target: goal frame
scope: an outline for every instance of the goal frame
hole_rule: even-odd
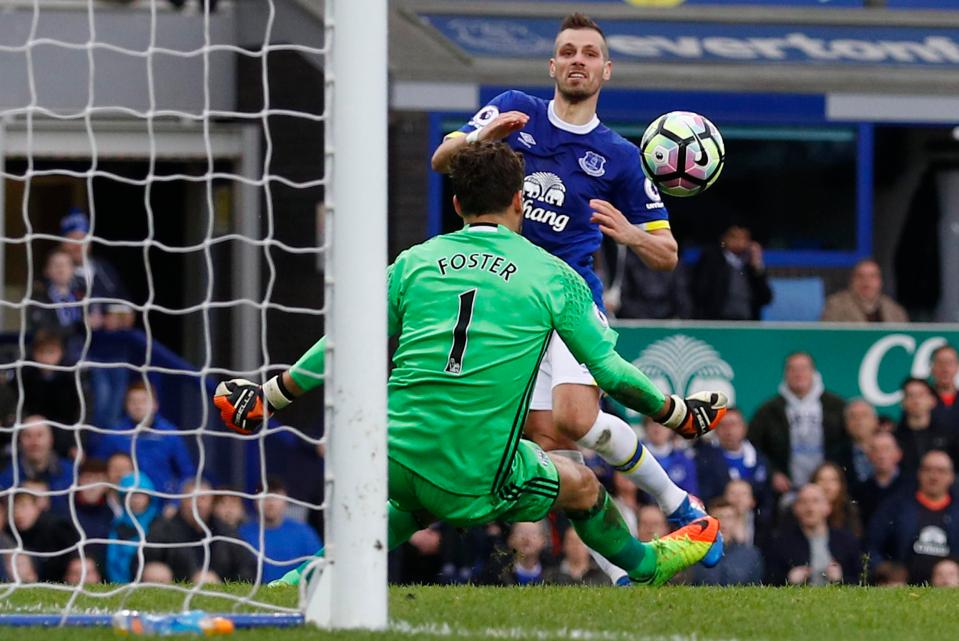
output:
[[[383,629],[387,626],[386,397],[387,348],[386,305],[387,207],[387,123],[388,101],[387,54],[387,2],[380,0],[326,0],[326,170],[325,204],[327,237],[326,270],[327,345],[326,366],[327,439],[325,560],[307,590],[305,621],[333,629]]]

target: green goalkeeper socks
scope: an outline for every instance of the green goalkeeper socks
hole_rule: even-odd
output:
[[[585,544],[622,569],[634,580],[645,580],[654,574],[656,567],[656,555],[651,547],[635,539],[630,533],[618,509],[601,486],[599,499],[593,508],[587,511],[566,511],[567,516]]]

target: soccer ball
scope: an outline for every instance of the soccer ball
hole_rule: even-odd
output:
[[[724,143],[718,129],[706,118],[693,112],[675,111],[662,115],[654,120],[644,132],[640,147],[643,170],[660,191],[673,196],[686,197],[698,194],[714,183],[721,173],[725,157]]]

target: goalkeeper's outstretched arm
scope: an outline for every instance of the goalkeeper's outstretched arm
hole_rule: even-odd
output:
[[[302,355],[292,367],[281,375],[281,381],[292,394],[292,399],[321,386],[324,380],[326,344],[326,337],[322,337],[306,352]]]
[[[322,385],[324,379],[326,338],[322,337],[288,370],[268,380],[262,387],[246,379],[234,379],[220,383],[215,391],[214,402],[220,412],[222,420],[229,428],[242,434],[252,434],[261,426],[264,419],[264,400],[272,413],[284,409],[296,398]]]
[[[268,380],[262,387],[246,379],[234,379],[220,383],[215,392],[214,401],[226,426],[242,434],[251,434],[259,429],[263,421],[265,408],[264,399],[271,412],[282,410],[296,398],[322,385],[325,371],[326,337],[323,337],[307,350],[289,370]],[[400,298],[400,279],[397,275],[404,262],[404,253],[387,269],[388,317],[387,329],[390,336],[397,334],[401,327]]]

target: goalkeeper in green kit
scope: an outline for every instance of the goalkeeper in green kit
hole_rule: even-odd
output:
[[[706,516],[650,544],[633,539],[616,507],[589,468],[521,437],[538,366],[554,329],[594,377],[599,387],[624,405],[649,416],[691,439],[710,431],[725,413],[727,400],[722,393],[702,392],[686,399],[662,394],[644,375],[615,352],[615,334],[595,307],[587,283],[570,267],[517,234],[522,221],[523,158],[502,143],[484,142],[466,147],[451,159],[450,172],[456,210],[467,224],[462,230],[434,238],[402,252],[388,271],[388,332],[399,337],[388,388],[388,444],[389,546],[391,550],[437,519],[463,528],[499,520],[510,522],[541,520],[552,508],[564,511],[584,543],[626,571],[633,583],[659,585],[704,557],[719,532],[718,520]],[[261,386],[239,378],[219,384],[214,400],[227,426],[246,435],[262,426],[265,402],[274,411],[282,410],[296,397],[321,385],[326,341],[322,338],[288,371]],[[281,578],[279,582],[297,584],[305,564]]]

